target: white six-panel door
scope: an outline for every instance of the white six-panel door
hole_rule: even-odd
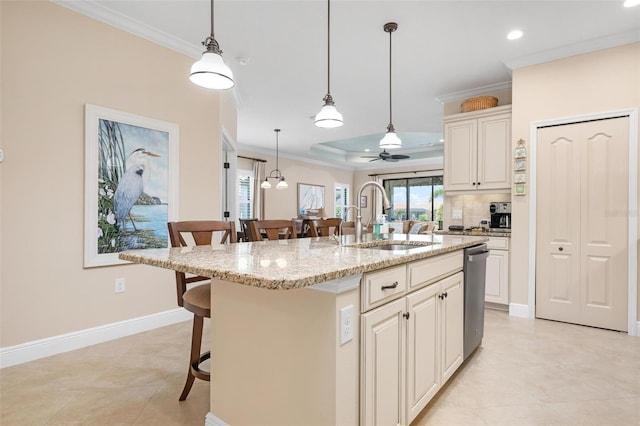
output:
[[[621,117],[538,129],[537,190],[536,315],[538,317],[623,331],[627,331],[628,263],[628,165],[629,117]]]

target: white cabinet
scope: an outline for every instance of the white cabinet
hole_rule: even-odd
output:
[[[363,284],[376,282],[375,286],[388,286],[399,282],[398,286],[384,291],[392,292],[408,280],[407,275],[418,290],[404,294],[396,294],[395,299],[361,315],[361,424],[372,425],[407,425],[414,419],[463,362],[463,277],[461,256],[445,255],[430,259],[431,266],[441,274],[443,265],[450,265],[445,277],[426,286],[420,286],[417,278],[424,261],[411,262],[403,269],[394,268],[367,274],[363,278]],[[371,301],[364,291],[363,296],[363,310]],[[425,273],[422,278],[427,282],[433,282],[432,274]]]
[[[486,265],[485,298],[486,302],[508,305],[509,301],[509,238],[505,238],[491,237],[487,245],[490,251]]]
[[[361,399],[361,425],[403,425],[408,424],[405,420],[405,350],[406,322],[405,318],[406,300],[402,298],[362,315],[361,321],[362,333],[362,351],[361,364],[362,376]]]
[[[463,292],[463,273],[460,272],[407,296],[407,361],[406,375],[407,379],[407,425],[415,418],[463,362],[463,325],[464,315]]]
[[[442,384],[446,383],[448,380],[463,362],[463,346],[464,316],[463,273],[459,273],[451,277],[445,279],[441,282],[443,301],[440,314],[442,338],[441,339],[441,348],[442,360],[441,364]]]
[[[510,190],[511,181],[511,105],[484,110],[447,116],[443,118],[445,143],[444,148],[444,191]]]

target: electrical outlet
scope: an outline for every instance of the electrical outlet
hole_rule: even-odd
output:
[[[353,305],[348,305],[350,306],[345,307],[340,310],[340,344],[342,345],[352,340],[353,340]]]
[[[453,209],[455,210],[452,210],[452,219],[457,220],[461,220],[462,218],[462,210],[457,209]]]
[[[125,278],[118,278],[116,279],[115,280],[115,293],[124,293],[126,290],[126,285]]]

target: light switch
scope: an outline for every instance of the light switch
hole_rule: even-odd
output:
[[[453,209],[455,210],[452,210],[452,219],[457,220],[461,220],[462,218],[462,210],[457,209]]]

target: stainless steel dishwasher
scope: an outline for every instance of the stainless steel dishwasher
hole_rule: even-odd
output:
[[[464,250],[464,264],[463,268],[464,276],[464,338],[463,355],[465,360],[479,346],[482,340],[484,331],[484,308],[485,290],[486,260],[490,254],[486,244],[481,244],[469,247]]]

